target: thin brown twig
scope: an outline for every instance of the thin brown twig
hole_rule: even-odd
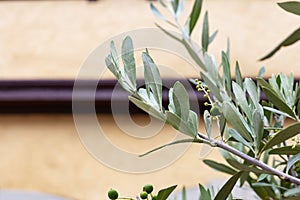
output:
[[[211,146],[213,146],[218,147],[227,151],[237,156],[262,169],[280,177],[287,181],[288,181],[297,185],[300,185],[300,179],[297,178],[281,171],[274,168],[264,163],[259,160],[248,155],[242,152],[241,152],[227,144],[222,141],[209,138],[205,135],[201,133],[198,133],[198,137],[207,141],[210,141]]]

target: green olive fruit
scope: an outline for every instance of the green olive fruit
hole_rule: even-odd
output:
[[[141,199],[147,199],[148,195],[148,193],[144,191],[140,193],[140,195]]]
[[[154,195],[152,198],[152,200],[157,200],[157,195]]]
[[[108,197],[112,200],[116,200],[118,197],[118,192],[116,190],[112,189],[108,191]]]
[[[149,184],[148,184],[143,187],[143,191],[146,191],[149,195],[153,190],[153,186]]]

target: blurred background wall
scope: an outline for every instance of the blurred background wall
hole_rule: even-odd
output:
[[[0,78],[10,79],[15,78],[75,78],[81,64],[93,49],[103,42],[120,33],[141,28],[155,27],[154,22],[162,22],[155,18],[150,10],[148,1],[140,0],[100,0],[96,2],[77,1],[6,1],[0,2],[1,19],[0,24],[0,56]],[[224,1],[220,0],[210,0],[204,2],[203,11],[209,10],[210,29],[212,33],[216,28],[220,31],[217,38],[210,48],[210,52],[219,58],[221,50],[226,49],[226,40],[228,36],[231,41],[232,62],[239,60],[245,75],[256,76],[258,69],[263,65],[267,67],[267,74],[282,71],[289,73],[292,69],[297,72],[299,44],[280,52],[273,58],[264,62],[257,62],[257,60],[266,54],[297,27],[299,23],[297,16],[287,13],[278,7],[275,0],[249,0],[245,1],[235,0]],[[191,9],[193,0],[187,0],[185,12],[182,18],[183,22]],[[200,25],[194,34],[195,41],[200,41],[201,33]]]
[[[157,188],[174,184],[194,186],[199,182],[206,184],[212,180],[227,177],[204,166],[199,158],[200,147],[196,145],[191,147],[180,159],[170,166],[153,173],[138,175],[123,173],[113,170],[99,163],[85,150],[80,141],[75,128],[72,115],[41,115],[26,114],[22,115],[0,115],[0,189],[15,189],[47,192],[77,199],[89,200],[104,199],[107,190],[113,187],[118,189],[124,195],[134,195],[144,183],[153,183]],[[100,0],[96,2],[75,1],[0,1],[0,79],[74,79],[80,68],[81,64],[93,49],[103,42],[120,33],[140,28],[155,27],[153,22],[158,21],[149,10],[149,2],[142,0]],[[279,9],[274,0],[250,0],[246,1],[234,0],[206,0],[203,10],[209,9],[210,27],[212,31],[218,28],[219,32],[217,39],[210,48],[210,52],[220,58],[220,50],[226,49],[226,39],[230,36],[231,46],[232,62],[238,59],[242,68],[244,75],[255,77],[260,66],[266,66],[266,75],[282,71],[286,73],[293,71],[299,78],[299,43],[281,51],[272,59],[262,62],[256,61],[267,53],[296,28],[300,19]],[[108,115],[99,116],[103,125],[110,129],[109,134],[113,137],[117,138],[124,133],[115,125],[112,116]],[[178,71],[188,77],[198,75],[183,68]],[[187,0],[186,4],[185,17],[189,13],[193,1]],[[200,26],[194,32],[195,41],[200,41]],[[216,150],[208,157],[218,159],[220,156]],[[146,120],[145,116],[135,116],[137,121],[141,123]],[[173,129],[165,126],[165,134],[173,134]],[[126,138],[121,142],[128,143],[132,142],[130,138]],[[175,64],[173,60],[168,60],[169,65]],[[108,74],[106,78],[112,78]]]

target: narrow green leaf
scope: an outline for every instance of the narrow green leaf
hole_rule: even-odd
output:
[[[127,75],[125,75],[126,79],[127,80],[124,80],[124,76],[121,76],[121,80],[120,78],[119,82],[123,89],[130,93],[131,94],[132,94],[136,91],[135,90],[132,85],[128,82],[129,78],[128,80]]]
[[[272,124],[273,120],[274,113],[265,109],[264,112],[265,117],[268,123],[268,124]],[[273,106],[271,103],[264,100],[262,100],[261,105],[264,106],[268,107]]]
[[[256,194],[262,199],[267,199],[271,198],[276,197],[276,196],[271,188],[262,186],[260,187],[255,187],[251,185],[253,184],[250,184],[251,190],[252,188],[254,192],[255,191]],[[252,179],[253,178],[248,178],[251,180],[248,182],[252,183],[257,181]]]
[[[232,83],[231,76],[230,65],[228,57],[226,53],[222,51],[222,58],[223,74],[223,79],[226,86],[226,89],[228,93],[229,95],[231,91],[231,81]]]
[[[173,94],[172,98],[174,103],[175,109],[175,114],[176,114],[185,121],[187,121],[188,120],[190,107],[189,101],[189,97],[187,92],[184,86],[178,81],[174,84],[173,89]]]
[[[285,47],[293,44],[300,40],[300,28],[299,28],[296,30],[291,34],[282,42],[276,47],[268,54],[259,60],[262,61],[269,58],[275,54],[275,53],[281,49],[281,47]]]
[[[245,81],[245,86],[250,98],[254,104],[257,109],[258,107],[258,103],[259,105],[260,98],[258,94],[257,88],[253,80],[249,78],[246,78]]]
[[[286,155],[294,155],[299,153],[300,151],[300,145],[295,145],[297,146],[286,146],[274,149],[273,148],[270,152],[269,150],[269,154],[273,154]]]
[[[264,109],[277,114],[290,118],[293,119],[295,118],[291,116],[286,113],[281,111],[274,108],[272,108],[267,106],[262,107],[264,108]]]
[[[154,15],[159,18],[163,20],[167,20],[166,19],[161,13],[154,5],[153,3],[150,3],[150,8]]]
[[[287,2],[277,3],[280,7],[288,12],[298,15],[300,15],[300,2],[298,1],[289,1]]]
[[[277,108],[286,113],[294,118],[296,118],[294,111],[290,108],[282,98],[278,96],[276,92],[271,88],[269,87],[261,86],[265,94],[269,101],[277,107]]]
[[[208,52],[204,52],[204,62],[206,66],[207,70],[206,74],[213,80],[216,82],[214,83],[218,83],[220,78],[219,73],[219,68],[217,63],[213,55],[210,55],[206,53]]]
[[[207,52],[209,43],[209,26],[208,17],[208,13],[206,10],[203,22],[202,31],[202,48],[203,48],[205,52]]]
[[[128,35],[123,41],[122,46],[122,58],[124,66],[125,73],[126,73],[133,87],[136,88],[136,68],[134,54],[134,50],[132,40]]]
[[[157,24],[155,23],[156,26],[167,35],[175,40],[179,42],[182,42],[182,40],[170,32],[163,28]]]
[[[254,151],[254,150],[250,143],[245,140],[237,131],[236,133],[236,130],[229,128],[228,132],[234,139],[248,147],[253,153]]]
[[[220,154],[221,154],[224,159],[236,159],[238,158],[227,151],[222,149],[219,149]]]
[[[210,113],[206,110],[205,109],[203,117],[205,125],[205,128],[208,136],[210,139],[212,126],[212,121],[210,115]]]
[[[204,163],[210,167],[218,171],[232,175],[236,173],[237,173],[237,171],[230,167],[224,164],[216,162],[212,160],[208,160],[207,159],[203,160]]]
[[[287,190],[287,188],[283,187],[273,184],[261,182],[255,182],[257,183],[252,183],[252,186],[257,187],[273,187],[284,190]]]
[[[226,159],[227,162],[232,166],[237,169],[242,170],[240,171],[252,172],[258,174],[270,174],[270,172],[267,172],[267,171],[256,168],[257,167],[248,166],[239,162],[235,160],[230,159]]]
[[[269,176],[271,175],[267,174],[260,174],[258,177],[257,181],[259,182],[265,179]]]
[[[166,119],[166,118],[163,113],[155,109],[150,105],[133,97],[129,96],[128,99],[138,107],[150,115],[154,117],[163,121],[167,120]]]
[[[111,55],[108,55],[105,60],[107,68],[111,71],[118,80],[120,79],[120,73],[121,73],[119,69],[113,64]]]
[[[179,0],[171,0],[172,5],[174,12],[175,13],[176,13],[178,8]]]
[[[199,189],[200,193],[199,200],[211,200],[211,196],[210,192],[205,189],[204,186],[203,187],[200,183],[199,185]]]
[[[243,187],[246,181],[248,181],[249,177],[249,172],[243,172],[243,173],[240,178],[240,187]]]
[[[238,61],[236,61],[235,76],[236,83],[243,89],[243,80],[242,75],[240,69],[240,67]]]
[[[118,81],[119,83],[122,87],[122,88],[131,94],[135,93],[136,92],[136,88],[133,85],[129,79],[128,75],[125,72],[124,68],[123,67],[120,71],[119,77]]]
[[[190,32],[189,26],[190,22],[190,18],[187,18],[187,19],[183,28],[184,28],[182,32],[184,32],[182,33],[188,37],[186,38],[190,38],[190,34],[189,30]]]
[[[145,83],[148,94],[149,96],[151,90],[153,94],[155,99],[161,110],[162,110],[162,82],[159,71],[157,67],[154,62],[150,56],[147,52],[143,52],[142,56],[144,65],[144,73]]]
[[[238,111],[236,107],[234,107],[232,103],[228,102],[224,102],[222,107],[223,113],[226,119],[241,136],[248,141],[253,142],[253,138],[251,137],[251,133],[249,129],[249,127],[246,122]]]
[[[241,172],[243,171],[239,172],[232,176],[223,186],[219,191],[216,196],[214,200],[224,200],[229,196],[232,191],[233,188],[238,180],[242,174],[244,172]]]
[[[257,147],[259,147],[260,143],[260,139],[261,140],[263,136],[264,126],[263,117],[264,119],[264,113],[263,108],[260,104],[260,91],[252,79],[248,78],[246,78],[244,82],[247,92],[254,106],[254,112],[252,111],[253,112],[251,117],[248,118],[251,122],[254,129],[254,134],[256,138]]]
[[[300,94],[300,82],[299,80],[296,84],[295,89],[295,94],[294,99],[295,97],[295,101],[294,106],[298,100],[298,98]],[[298,104],[299,106],[299,101]]]
[[[143,88],[139,88],[137,96],[138,96],[137,100],[138,99],[146,103],[156,110],[160,112],[161,112],[159,106],[156,101],[152,92],[148,93],[150,94],[148,96],[147,90]]]
[[[293,200],[295,200],[299,199],[300,193],[300,187],[295,187],[297,188],[294,188],[287,190],[284,194],[285,197],[294,196],[296,196],[296,199]]]
[[[177,19],[180,15],[181,15],[184,9],[184,0],[181,0],[178,5],[178,7],[175,15]]]
[[[297,104],[297,113],[299,119],[300,117],[300,99]],[[299,86],[299,88],[300,88],[300,87]]]
[[[209,38],[209,44],[211,44],[214,40],[218,33],[218,30],[216,30]]]
[[[266,150],[291,138],[297,135],[300,131],[300,122],[297,122],[277,132],[276,135],[267,142],[263,149]]]
[[[198,122],[199,124],[198,120],[198,116],[194,111],[190,110],[189,111],[188,126],[192,129],[194,133],[198,132]]]
[[[167,200],[167,199],[172,192],[174,191],[177,186],[178,185],[174,185],[174,186],[169,187],[165,189],[163,189],[159,191],[157,196],[157,200]]]
[[[213,187],[210,188],[207,188],[207,192],[209,193],[211,199],[213,199],[213,197],[211,197],[215,195],[215,190],[217,190]]]
[[[252,124],[256,138],[255,143],[256,141],[256,147],[259,149],[263,136],[264,132],[264,119],[263,119],[264,117],[258,109],[255,109],[253,113],[253,118],[252,116],[253,122],[253,126]]]
[[[164,7],[166,7],[166,3],[165,5],[164,0],[159,0],[159,3]]]
[[[275,76],[273,73],[272,76],[269,80],[269,82],[271,86],[275,91],[277,93],[279,93],[281,94],[277,94],[283,99],[283,94],[282,94],[279,92],[281,92],[280,85],[281,87],[281,79],[280,75]]]
[[[236,98],[237,102],[242,110],[246,115],[250,120],[252,118],[250,109],[247,101],[245,92],[243,90],[240,86],[240,85],[233,81],[232,83],[233,91],[234,94]]]
[[[265,71],[265,67],[261,67],[258,74],[258,77],[261,78],[264,76]]]
[[[205,71],[207,70],[205,65],[203,61],[199,56],[197,52],[194,51],[194,50],[188,42],[184,39],[182,39],[181,42],[185,47],[191,57],[201,69]]]
[[[257,80],[258,84],[262,87],[269,88],[269,89],[273,89],[271,85],[266,81],[264,79],[260,77],[258,77]]]
[[[293,108],[294,104],[295,101],[293,97],[294,79],[292,74],[289,76],[283,75],[282,73],[280,74],[279,74],[281,82],[280,86],[282,91],[284,100],[285,100],[290,107]]]
[[[202,140],[197,139],[193,139],[191,138],[189,139],[185,139],[179,140],[163,145],[149,151],[143,154],[139,155],[139,157],[142,157],[150,154],[154,152],[162,149],[166,147],[178,144],[189,143],[203,143]]]
[[[182,200],[187,200],[187,197],[186,190],[185,186],[183,186],[182,191]]]
[[[183,133],[189,136],[195,138],[198,132],[194,130],[190,127],[188,123],[183,120],[177,115],[171,112],[167,111],[166,110],[167,122],[168,123],[177,130],[178,130]]]
[[[300,153],[299,153],[295,155],[288,160],[286,168],[286,173],[288,173],[288,172],[294,164],[296,164],[300,159]]]
[[[118,58],[118,54],[115,47],[114,41],[111,41],[110,45],[110,49],[111,55],[113,62],[118,69],[120,67]]]
[[[190,15],[190,22],[189,24],[190,34],[192,34],[192,30],[193,31],[196,24],[200,15],[202,7],[202,4],[203,0],[195,0],[192,11]]]
[[[221,137],[223,138],[224,133],[226,125],[226,120],[223,114],[222,113],[219,117],[219,119],[218,123]]]
[[[169,103],[168,108],[170,112],[175,113],[176,113],[176,110],[173,98],[173,88],[170,88],[168,96],[169,96]]]

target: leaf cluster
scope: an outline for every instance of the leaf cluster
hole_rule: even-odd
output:
[[[111,44],[111,52],[106,58],[106,64],[108,68],[115,76],[120,84],[126,91],[130,93],[129,100],[141,109],[152,116],[169,124],[181,132],[194,138],[197,136],[198,130],[198,117],[196,113],[190,109],[189,97],[187,92],[182,83],[176,82],[169,91],[169,102],[168,109],[163,108],[162,103],[162,82],[158,68],[149,54],[148,50],[142,53],[142,58],[144,66],[144,72],[145,88],[137,88],[136,83],[136,68],[135,59],[133,53],[134,49],[132,43],[131,37],[126,37],[122,44],[122,58],[124,65],[121,69],[120,67],[115,46],[113,42]]]
[[[110,53],[106,59],[106,65],[118,80],[121,86],[132,95],[128,99],[150,115],[165,122],[191,138],[164,145],[148,152],[144,155],[171,145],[188,142],[204,143],[221,148],[221,153],[225,160],[226,164],[216,162],[212,160],[204,160],[205,164],[221,172],[226,173],[232,176],[216,195],[214,199],[226,199],[239,179],[240,187],[247,183],[261,199],[274,199],[293,198],[299,195],[300,173],[300,147],[299,143],[300,121],[300,105],[299,101],[300,89],[299,83],[295,83],[293,75],[274,75],[267,80],[263,79],[264,67],[260,70],[257,80],[249,78],[243,78],[239,63],[234,63],[236,68],[232,69],[230,58],[230,46],[228,41],[227,50],[221,52],[221,63],[217,63],[215,57],[208,53],[208,47],[218,32],[209,35],[208,12],[205,13],[202,29],[202,42],[200,51],[192,40],[191,35],[200,16],[202,7],[202,0],[196,0],[192,10],[185,24],[181,25],[178,20],[183,10],[184,1],[160,1],[159,2],[162,8],[166,9],[172,14],[174,22],[167,19],[152,2],[150,8],[156,16],[168,24],[177,28],[181,32],[182,38],[178,38],[169,31],[157,25],[163,32],[183,44],[186,49],[199,67],[201,82],[198,88],[205,90],[207,98],[207,104],[212,107],[204,111],[203,117],[206,130],[206,134],[198,132],[198,115],[190,109],[189,96],[183,84],[177,81],[169,91],[169,104],[167,109],[162,106],[162,81],[157,66],[147,50],[142,55],[144,70],[145,88],[136,88],[136,73],[133,44],[130,37],[125,38],[122,45],[122,60],[124,65],[121,69],[114,44],[112,41]],[[219,140],[211,137],[213,122],[219,126]],[[284,8],[297,14],[298,11],[284,4],[279,5]],[[212,194],[200,186],[200,190],[206,196]],[[284,122],[287,118],[292,122],[288,125]],[[266,97],[264,101],[260,101],[262,94]]]
[[[286,47],[291,45],[299,41],[300,39],[300,27],[294,31],[286,38],[279,44],[269,53],[260,59],[260,61],[262,61],[267,59],[271,57],[283,47]],[[286,2],[278,3],[278,7],[279,6],[284,10],[290,13],[300,16],[300,2],[298,1],[290,1]]]

